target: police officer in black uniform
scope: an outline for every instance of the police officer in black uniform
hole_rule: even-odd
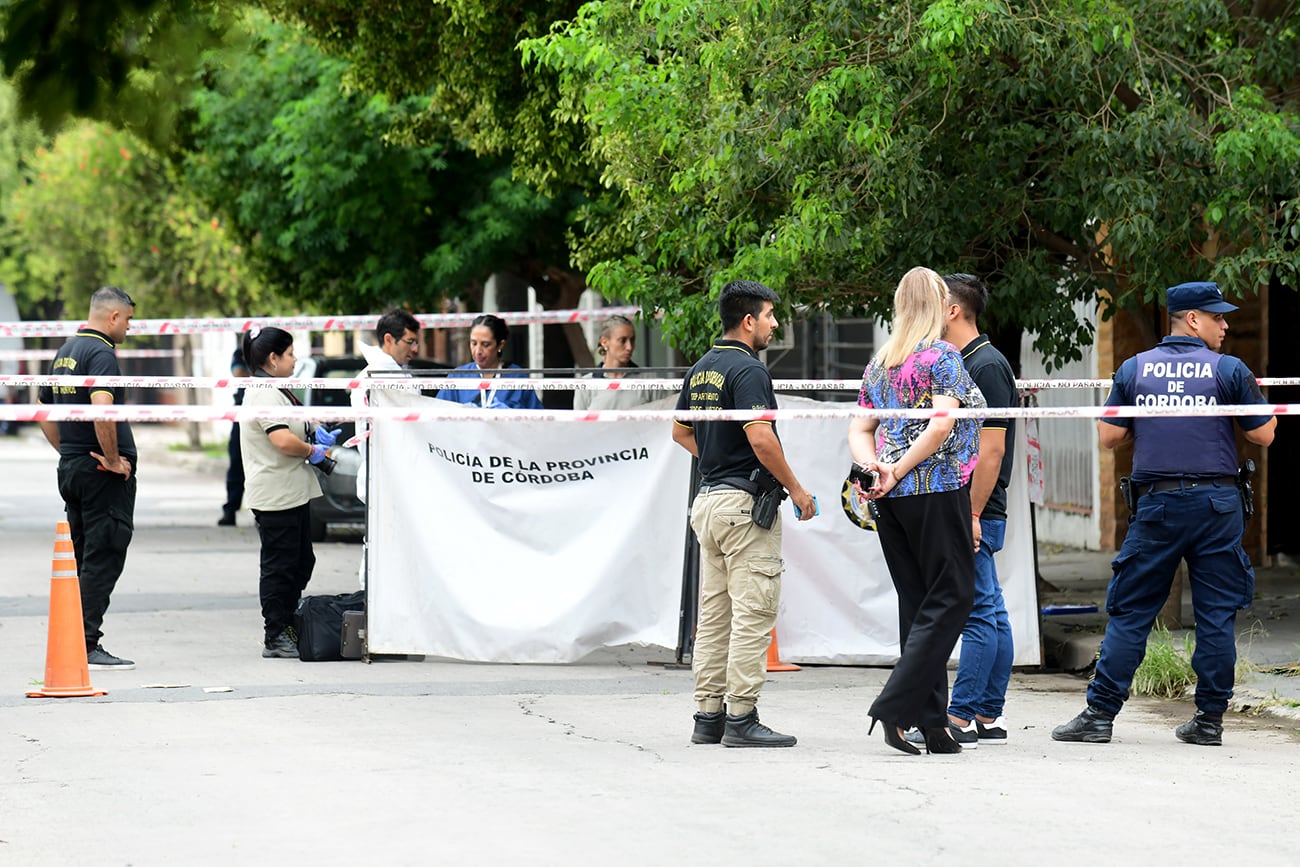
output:
[[[766,673],[766,655],[777,614],[782,569],[780,513],[762,517],[757,495],[768,489],[767,506],[780,504],[776,491],[785,487],[804,521],[817,514],[813,496],[798,482],[786,459],[773,421],[676,421],[672,438],[698,459],[702,483],[692,505],[691,524],[701,544],[700,608],[693,654],[696,709],[692,743],[741,747],[791,747],[797,738],[776,732],[760,722],[756,706]],[[756,354],[767,347],[778,324],[773,310],[777,297],[769,287],[753,281],[732,281],[723,288],[718,302],[724,336],[688,371],[677,406],[679,410],[756,410],[777,408],[770,375]]]
[[[227,494],[222,516],[216,523],[220,526],[236,526],[236,513],[241,508],[244,492],[245,480],[240,443],[240,433],[239,422],[232,422],[232,427],[228,442],[228,467],[226,475],[226,486]],[[231,375],[235,377],[248,377],[250,373],[243,357],[242,351],[238,346],[233,352],[230,364]],[[232,398],[235,406],[242,405],[245,389],[239,387]]]
[[[124,421],[105,420],[90,422],[40,422],[43,433],[60,454],[57,476],[60,495],[65,502],[77,565],[89,669],[124,670],[135,668],[133,661],[116,657],[101,647],[102,623],[114,588],[124,567],[127,550],[133,534],[137,452],[130,425]],[[108,285],[92,294],[87,324],[58,350],[52,366],[52,373],[80,377],[121,375],[114,349],[126,336],[134,311],[134,301],[124,290]],[[118,389],[101,385],[91,388],[55,385],[41,387],[38,398],[41,403],[110,405],[119,401]]]
[[[1105,606],[1110,616],[1093,680],[1087,691],[1088,707],[1073,720],[1053,730],[1053,740],[1098,743],[1110,741],[1113,720],[1128,696],[1133,674],[1144,658],[1147,636],[1168,596],[1179,560],[1187,561],[1196,625],[1196,644],[1192,664],[1197,677],[1195,717],[1175,730],[1179,740],[1196,745],[1222,744],[1222,717],[1232,694],[1236,656],[1234,625],[1237,610],[1250,605],[1255,577],[1241,542],[1245,524],[1242,496],[1237,486],[1238,471],[1233,415],[1165,416],[1104,419],[1098,423],[1101,445],[1111,449],[1132,442],[1134,451],[1131,485],[1137,506],[1114,568]],[[1126,360],[1116,372],[1107,405],[1208,407],[1265,403],[1252,373],[1239,358],[1218,353],[1228,329],[1224,314],[1234,310],[1214,283],[1183,283],[1166,290],[1171,332],[1158,346]],[[1235,416],[1247,442],[1266,447],[1274,440],[1275,416]]]

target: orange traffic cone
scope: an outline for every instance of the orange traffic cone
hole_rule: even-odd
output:
[[[771,632],[771,639],[767,653],[766,671],[770,672],[781,671],[797,671],[801,670],[800,666],[791,663],[787,663],[780,660],[776,631],[774,628]]]
[[[89,682],[87,652],[85,645],[81,602],[75,555],[68,521],[58,521],[53,555],[45,679],[42,690],[26,692],[27,697],[82,697],[108,694],[93,688]]]

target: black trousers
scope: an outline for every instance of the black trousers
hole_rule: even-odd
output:
[[[228,444],[228,453],[229,463],[226,475],[226,488],[227,494],[226,501],[223,507],[223,512],[230,513],[236,512],[241,508],[245,484],[245,480],[240,439],[240,430],[238,422],[232,424],[232,430]]]
[[[103,636],[101,627],[115,586],[124,568],[127,551],[133,535],[133,518],[137,486],[135,468],[130,478],[102,470],[97,460],[87,455],[72,457],[63,455],[58,463],[57,477],[59,492],[64,501],[76,558],[82,607],[85,640],[88,649],[95,647]]]
[[[281,511],[253,511],[261,543],[259,592],[267,641],[271,640],[292,623],[298,602],[312,575],[315,559],[310,536],[310,504]]]
[[[900,658],[869,713],[875,719],[904,726],[939,727],[947,723],[948,687],[947,662],[972,608],[975,585],[975,568],[969,486],[960,490],[878,500],[878,529],[884,555],[899,601]]]

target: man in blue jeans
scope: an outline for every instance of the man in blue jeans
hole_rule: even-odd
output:
[[[1007,492],[1014,456],[1014,419],[996,417],[991,411],[981,429],[979,459],[971,480],[972,527],[975,546],[976,581],[974,605],[962,633],[958,666],[949,701],[949,726],[954,738],[967,750],[981,744],[1005,744],[1007,732],[1003,709],[1012,667],[1014,648],[1008,613],[997,574],[994,556],[1004,545],[1007,516]],[[943,339],[960,348],[965,367],[984,395],[989,408],[1019,406],[1019,397],[1010,363],[979,330],[977,323],[988,302],[988,290],[974,275],[958,273],[945,276],[948,293]]]

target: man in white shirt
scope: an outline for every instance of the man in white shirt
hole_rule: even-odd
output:
[[[361,352],[367,363],[360,376],[365,377],[370,376],[376,371],[393,371],[405,369],[418,350],[420,325],[417,319],[408,311],[398,308],[389,311],[380,318],[376,328],[377,345],[372,346],[359,341]],[[357,495],[362,501],[366,500],[368,483],[369,443],[365,441],[371,430],[368,423],[358,422],[357,434],[362,440],[358,446],[361,450],[362,458],[357,477]],[[359,388],[352,391],[351,400],[353,407],[363,407],[368,405],[368,389]],[[359,574],[361,587],[365,588],[365,568],[366,558],[363,542],[363,555]]]

